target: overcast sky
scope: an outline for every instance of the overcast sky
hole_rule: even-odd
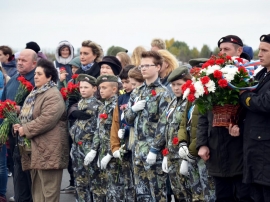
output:
[[[23,49],[28,41],[35,41],[40,45],[41,49],[54,50],[58,43],[62,40],[68,40],[76,49],[79,48],[83,40],[89,39],[98,43],[106,50],[112,45],[116,45],[124,47],[131,53],[136,46],[142,45],[149,49],[152,38],[159,37],[163,39],[169,39],[174,38],[180,41],[184,41],[191,47],[201,48],[203,44],[208,44],[212,50],[216,45],[218,40],[225,35],[232,34],[238,35],[242,39],[244,43],[253,47],[253,49],[257,49],[260,35],[270,33],[270,0],[135,0],[39,0],[1,0],[0,7],[0,45],[8,45],[17,50]]]

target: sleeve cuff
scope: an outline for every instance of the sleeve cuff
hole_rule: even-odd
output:
[[[158,154],[159,152],[159,150],[152,147],[150,148],[150,152],[155,153],[153,154]]]

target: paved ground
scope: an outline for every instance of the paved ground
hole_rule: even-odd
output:
[[[12,177],[10,177],[8,178],[7,195],[7,199],[10,199],[8,198],[14,195],[13,184],[12,179],[13,181]],[[75,202],[75,199],[73,194],[61,194],[60,197],[60,202]],[[62,182],[61,188],[63,188],[69,185],[69,175],[67,171],[68,170],[64,170]]]

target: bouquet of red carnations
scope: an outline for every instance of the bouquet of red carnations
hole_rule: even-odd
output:
[[[237,112],[239,99],[239,91],[247,89],[251,90],[256,88],[255,82],[252,77],[252,69],[249,67],[255,63],[249,63],[248,61],[241,58],[233,57],[228,56],[219,54],[218,56],[213,56],[203,65],[201,69],[196,68],[191,71],[193,78],[185,83],[182,87],[183,95],[183,99],[187,98],[191,102],[195,102],[195,106],[196,104],[200,113],[204,114],[208,111],[215,110],[217,106],[221,106],[215,111],[223,111],[223,109],[229,109],[229,108],[233,111],[234,115]],[[228,119],[232,119],[228,117],[230,112],[224,110],[224,114],[218,117],[224,123],[217,126],[228,126],[228,122],[223,120]],[[215,116],[214,121],[215,123]]]
[[[17,91],[17,93],[15,97],[15,101],[7,100],[3,101],[5,102],[0,102],[0,118],[4,119],[1,125],[0,126],[0,144],[5,144],[6,140],[7,142],[8,135],[10,128],[12,125],[20,122],[17,116],[16,104],[22,106],[25,99],[33,89],[34,87],[31,83],[22,76],[20,76],[16,79],[19,81],[19,87]],[[26,144],[30,144],[29,140],[25,139],[26,143]]]
[[[2,124],[0,126],[0,144],[5,144],[6,140],[7,141],[9,129],[11,125],[15,124],[20,123],[20,122],[17,116],[16,102],[15,102],[11,100],[6,100],[2,102],[0,102],[0,118],[3,119],[4,119]]]
[[[67,85],[67,87],[64,87],[60,89],[60,93],[61,93],[64,100],[66,101],[67,99],[72,97],[76,99],[77,100],[81,99],[80,98],[79,87],[79,83],[76,83],[76,80],[78,76],[78,74],[75,74],[72,76],[73,82],[69,82]]]

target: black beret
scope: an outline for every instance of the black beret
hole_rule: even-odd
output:
[[[97,86],[97,79],[89,75],[85,74],[80,74],[77,79],[77,81],[85,81],[89,83],[94,86]]]
[[[167,80],[168,82],[172,82],[176,80],[181,79],[186,75],[189,74],[189,71],[187,67],[181,66],[177,68],[172,71]]]
[[[270,34],[266,35],[262,35],[260,38],[260,41],[263,42],[270,43]]]
[[[222,37],[218,42],[218,47],[220,47],[220,44],[226,42],[233,43],[238,45],[242,47],[243,47],[243,43],[242,41],[238,36],[234,35],[227,35],[229,36]]]
[[[193,67],[196,67],[194,66],[199,67],[200,67],[208,60],[210,59],[204,58],[196,58],[194,59],[189,60],[189,64]]]
[[[118,83],[118,77],[113,75],[102,75],[98,77],[97,80],[97,85],[98,87],[101,83],[106,82],[114,82]]]

